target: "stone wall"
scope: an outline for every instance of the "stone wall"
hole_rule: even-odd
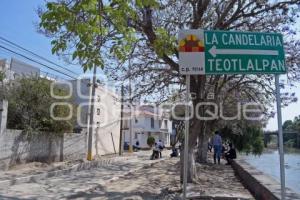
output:
[[[35,136],[30,139],[22,134],[22,130],[14,130],[6,129],[0,136],[0,169],[4,170],[12,166],[17,164],[36,161],[39,162],[48,162],[72,160],[85,159],[86,151],[86,131],[79,134],[75,133],[68,134],[64,134],[64,136],[53,136],[53,134],[46,133],[42,133]]]

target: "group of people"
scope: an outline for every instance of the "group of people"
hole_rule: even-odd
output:
[[[163,142],[160,140],[157,142],[155,142],[152,154],[150,159],[152,160],[160,158],[162,158],[162,152],[165,147]]]
[[[212,139],[212,143],[209,144],[210,151],[213,146],[214,154],[214,163],[215,165],[218,161],[218,164],[220,164],[221,157],[223,157],[227,160],[227,164],[230,164],[230,160],[235,159],[236,159],[236,151],[232,143],[229,143],[229,148],[226,152],[226,147],[224,146],[222,142],[222,138],[220,135],[219,131],[216,131]]]
[[[214,158],[214,164],[218,163],[219,165],[222,158],[226,159],[228,165],[232,159],[236,159],[237,155],[236,156],[236,151],[232,143],[229,143],[228,146],[230,148],[226,148],[222,141],[222,138],[219,132],[220,131],[216,131],[211,141],[208,146],[209,146],[209,150],[213,149],[214,153],[213,160]],[[150,158],[151,160],[155,159],[162,158],[162,152],[165,147],[163,142],[160,140],[157,142],[155,142],[152,154]],[[173,147],[172,150],[171,157],[177,157],[179,154],[177,148]],[[140,144],[136,144],[137,147]]]

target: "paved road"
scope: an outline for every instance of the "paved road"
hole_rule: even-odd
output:
[[[128,172],[132,170],[134,171],[142,168],[152,163],[158,161],[149,161],[149,152],[142,152],[137,154],[137,157],[134,157],[128,160],[121,160],[114,163],[113,164],[109,164],[100,168],[93,169],[80,171],[66,175],[65,175],[43,179],[36,181],[31,181],[27,183],[15,184],[5,187],[0,187],[0,199],[43,199],[69,199],[73,197],[82,192],[84,192],[92,188],[98,187],[101,185],[105,185],[108,180],[115,179],[120,176],[128,174]]]

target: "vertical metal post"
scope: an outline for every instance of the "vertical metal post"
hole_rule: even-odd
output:
[[[89,120],[88,137],[88,145],[87,160],[91,160],[93,159],[92,152],[92,146],[94,123],[94,107],[95,97],[96,79],[97,68],[98,67],[94,66],[93,79],[91,86],[92,87],[90,103],[89,110]]]
[[[129,95],[130,111],[129,128],[129,136],[130,140],[129,145],[129,152],[131,153],[133,152],[133,148],[132,133],[132,127],[133,129],[132,124],[133,112],[134,108],[133,110],[132,100],[132,96],[131,79],[131,61],[129,57],[129,65],[128,63],[129,67]]]
[[[183,199],[185,200],[187,195],[187,183],[188,165],[188,153],[189,135],[189,104],[190,86],[190,75],[186,75],[186,101],[185,118],[185,135],[184,152],[184,163],[183,180]]]
[[[284,159],[283,140],[282,122],[281,105],[280,91],[279,82],[279,75],[276,74],[275,77],[276,96],[277,111],[278,129],[278,137],[279,147],[280,165],[280,170],[281,188],[281,199],[284,200],[285,198],[285,176]]]
[[[120,134],[119,149],[119,155],[121,156],[123,152],[123,113],[124,103],[123,105],[124,97],[124,87],[122,83],[121,90],[121,114],[120,118],[121,116],[120,123]]]

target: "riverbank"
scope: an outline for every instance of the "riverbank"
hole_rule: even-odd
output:
[[[271,149],[267,149],[261,156],[245,155],[243,155],[239,156],[252,166],[256,168],[257,170],[261,171],[275,179],[278,183],[280,180],[280,171],[279,156],[278,151]],[[300,178],[299,180],[300,174],[300,151],[293,149],[285,149],[285,168],[286,182],[286,186],[298,193],[300,193]]]
[[[255,199],[266,200],[280,200],[281,198],[281,187],[280,182],[277,181],[270,176],[258,170],[254,167],[252,166],[242,159],[239,159],[232,161],[232,166],[236,173],[240,178],[243,183],[251,192],[255,198]],[[300,199],[300,194],[298,194],[292,190],[288,188],[286,188],[286,192],[285,199],[288,200],[295,200]]]

